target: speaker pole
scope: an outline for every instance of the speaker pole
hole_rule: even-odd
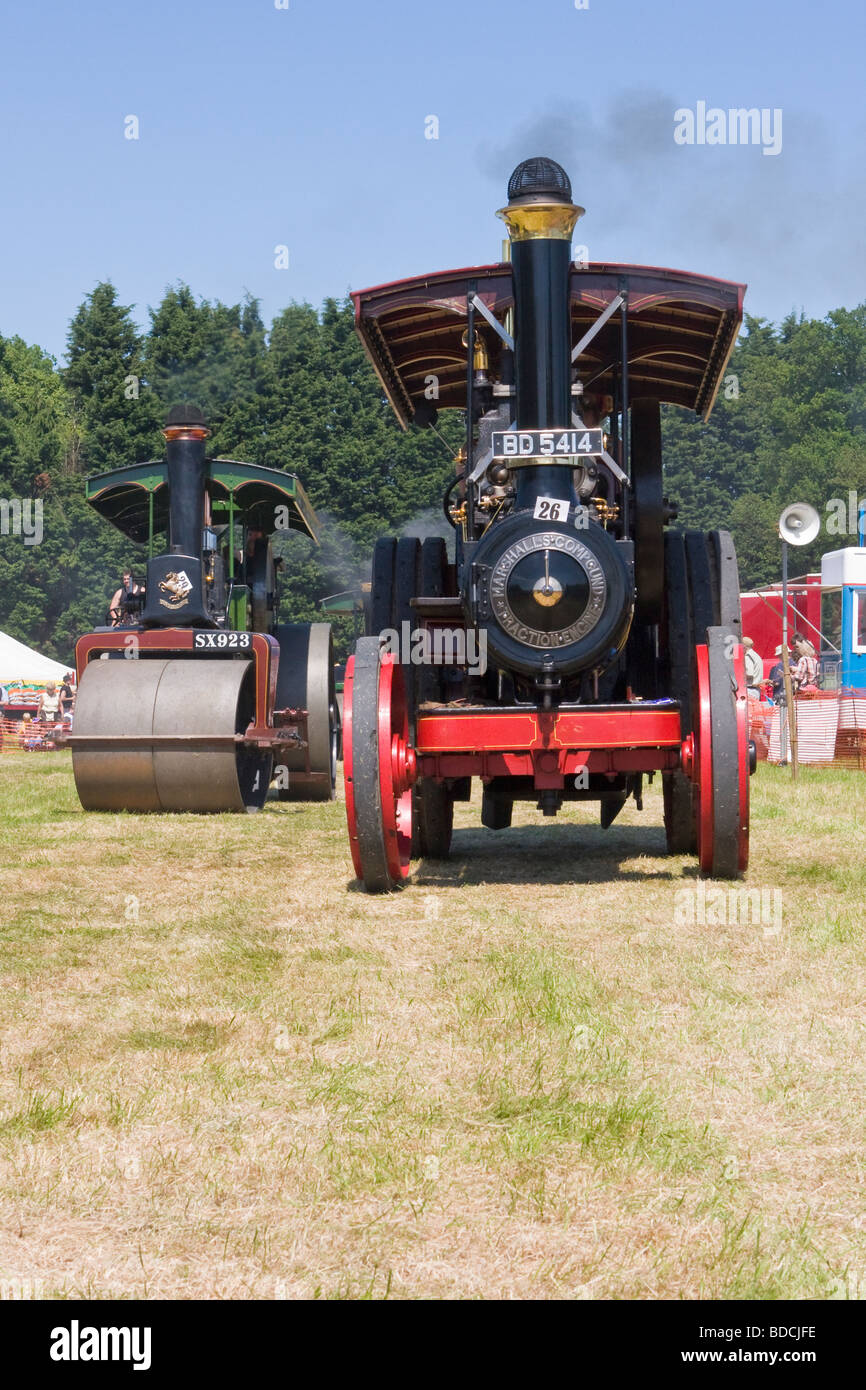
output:
[[[780,750],[783,761],[786,760],[788,730],[790,730],[792,778],[796,781],[798,774],[798,741],[796,723],[796,713],[789,669],[787,636],[788,618],[788,543],[798,546],[806,546],[818,536],[820,529],[820,515],[814,507],[807,503],[794,503],[784,509],[779,519],[779,535],[782,543],[783,603],[783,674],[785,686],[786,710],[786,728],[783,735],[782,722],[780,717]]]
[[[780,720],[780,750],[783,763],[787,760],[787,749],[788,731],[790,731],[792,780],[798,780],[798,754],[796,720],[788,645],[788,542],[782,537],[782,598],[783,602],[782,625],[782,652],[783,674],[786,707],[784,721]]]

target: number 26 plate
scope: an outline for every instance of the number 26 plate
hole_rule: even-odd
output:
[[[533,515],[536,519],[567,522],[569,514],[570,504],[568,499],[560,499],[544,496],[536,499]]]
[[[552,457],[564,461],[575,456],[601,456],[604,450],[603,431],[599,428],[584,429],[508,431],[493,431],[492,440],[493,458],[520,459]]]
[[[194,630],[193,637],[193,650],[217,650],[221,651],[242,650],[250,650],[252,646],[252,633],[243,631],[211,630]]]

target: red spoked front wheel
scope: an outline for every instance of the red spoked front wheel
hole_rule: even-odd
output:
[[[344,772],[348,828],[354,869],[367,891],[382,892],[400,887],[408,875],[412,836],[412,786],[415,780],[415,754],[409,743],[408,714],[402,670],[390,653],[382,654],[378,637],[360,638],[347,666],[344,690]]]

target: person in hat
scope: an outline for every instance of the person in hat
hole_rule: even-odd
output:
[[[780,704],[785,704],[784,671],[784,660],[790,665],[790,652],[781,644],[775,648],[774,656],[778,659],[771,669],[769,675],[769,679],[771,683],[774,702]]]
[[[797,659],[792,668],[792,679],[794,683],[794,693],[800,695],[810,695],[818,693],[817,678],[818,665],[815,649],[810,640],[799,633],[794,633],[793,644]]]
[[[755,649],[753,639],[745,635],[741,641],[744,648],[744,661],[748,694],[756,698],[760,698],[761,688],[763,680],[763,660]]]

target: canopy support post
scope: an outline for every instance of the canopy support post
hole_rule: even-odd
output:
[[[628,353],[628,281],[622,280],[619,289],[621,332],[621,414],[622,466],[627,478],[631,477],[630,454],[629,390]],[[622,503],[622,533],[624,539],[628,539],[630,522],[628,488],[623,486]]]

